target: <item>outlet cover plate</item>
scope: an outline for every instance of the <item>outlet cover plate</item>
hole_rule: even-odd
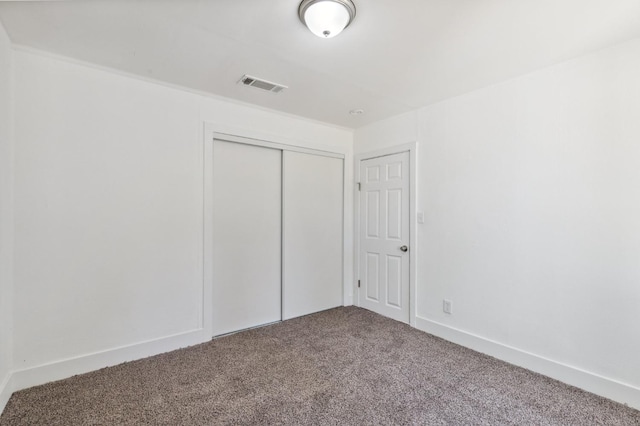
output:
[[[444,299],[443,302],[443,309],[444,313],[448,314],[452,314],[452,303],[450,300]]]

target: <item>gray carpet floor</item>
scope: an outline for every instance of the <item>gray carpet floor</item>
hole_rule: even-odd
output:
[[[325,425],[410,424],[433,425],[640,425],[640,412],[540,375],[464,348],[359,308],[348,306],[220,338],[204,344],[116,366],[17,392],[13,395],[0,419],[0,425],[137,425],[141,424],[194,425],[254,425],[258,424]]]

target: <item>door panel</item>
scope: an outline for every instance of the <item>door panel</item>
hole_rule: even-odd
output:
[[[401,218],[402,212],[402,189],[392,189],[387,191],[387,239],[389,240],[402,241],[402,222]]]
[[[402,298],[402,257],[398,256],[393,256],[387,255],[387,303],[391,306],[398,308],[401,308]]]
[[[380,254],[376,253],[366,252],[366,262],[365,269],[366,273],[364,282],[366,291],[366,299],[377,302],[379,301],[379,285],[380,271],[379,264]]]
[[[401,250],[402,245],[409,246],[409,153],[405,152],[361,161],[360,219],[360,247],[359,260],[360,268],[359,277],[360,281],[359,300],[360,306],[397,320],[409,323],[409,253]]]
[[[343,160],[310,154],[284,151],[283,181],[284,195],[284,240],[283,320],[339,306],[343,304],[343,248]]]
[[[213,156],[213,336],[219,335],[281,320],[281,173],[282,152],[275,149],[215,140]]]
[[[379,222],[380,200],[380,195],[379,191],[370,191],[366,193],[367,203],[367,235],[370,237],[375,238],[379,237]]]

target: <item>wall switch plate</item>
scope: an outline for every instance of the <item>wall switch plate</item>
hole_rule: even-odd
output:
[[[452,303],[450,300],[444,299],[443,302],[443,309],[444,313],[448,314],[452,314]]]
[[[424,212],[420,211],[418,212],[417,213],[417,220],[418,224],[424,224]]]

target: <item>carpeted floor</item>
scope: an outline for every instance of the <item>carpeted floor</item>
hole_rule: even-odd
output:
[[[245,425],[268,424],[322,425],[409,424],[434,425],[444,424],[503,425],[640,425],[640,412],[556,381],[469,350],[361,309],[348,306],[217,339],[212,342],[109,368],[21,391],[13,395],[0,419],[0,425],[115,425],[126,424],[213,425],[224,424]]]

